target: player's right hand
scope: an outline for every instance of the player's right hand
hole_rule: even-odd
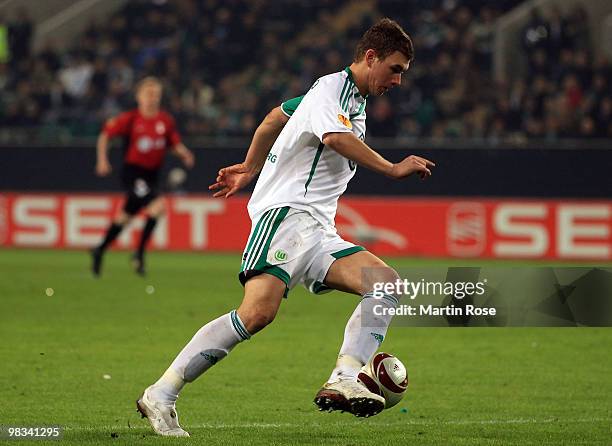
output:
[[[238,191],[248,185],[257,174],[257,172],[250,169],[243,163],[240,163],[224,168],[219,171],[215,183],[209,186],[209,190],[216,191],[213,195],[213,197],[222,197],[227,198],[233,195]]]
[[[108,175],[112,172],[112,166],[107,162],[97,162],[95,170],[97,175],[101,177],[104,177]]]

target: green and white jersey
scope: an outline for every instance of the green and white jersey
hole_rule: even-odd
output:
[[[282,104],[282,109],[290,118],[271,149],[256,185],[248,205],[249,215],[253,220],[269,209],[287,206],[308,212],[324,226],[333,226],[339,197],[344,193],[350,180],[355,175],[356,167],[355,163],[322,144],[321,140],[326,133],[341,132],[352,132],[360,139],[364,140],[366,129],[365,98],[361,97],[348,66],[345,70],[324,76],[317,80],[305,96],[292,99]]]

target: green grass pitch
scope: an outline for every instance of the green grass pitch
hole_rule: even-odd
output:
[[[97,281],[88,274],[89,260],[85,252],[61,251],[0,250],[0,390],[0,425],[59,425],[65,428],[63,440],[36,444],[96,445],[101,444],[143,445],[180,444],[224,445],[241,444],[264,445],[318,444],[341,445],[419,444],[426,445],[612,445],[612,329],[587,328],[418,328],[392,327],[381,349],[397,355],[407,366],[411,384],[401,404],[370,419],[357,419],[347,414],[318,412],[312,402],[315,393],[329,375],[339,348],[346,320],[356,304],[356,297],[336,292],[321,296],[310,295],[303,288],[295,289],[282,305],[276,321],[253,339],[238,346],[226,359],[184,390],[177,406],[183,427],[192,433],[190,439],[167,439],[156,437],[145,421],[140,419],[133,404],[142,390],[159,376],[194,332],[207,321],[238,306],[243,292],[236,278],[240,255],[180,253],[152,253],[149,257],[149,276],[143,280],[128,269],[128,253],[114,252],[107,255],[103,277]],[[414,265],[421,261],[388,259],[393,266]],[[53,296],[46,295],[46,288],[53,288]]]

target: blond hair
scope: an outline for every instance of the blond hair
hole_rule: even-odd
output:
[[[160,89],[164,87],[160,79],[154,76],[146,76],[137,82],[136,87],[136,92],[140,91],[144,86],[149,85],[154,85],[159,87]]]

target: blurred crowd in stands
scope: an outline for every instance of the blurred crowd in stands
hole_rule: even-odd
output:
[[[513,0],[488,1],[484,0],[391,0],[339,2],[332,0],[132,0],[107,20],[90,23],[70,48],[61,48],[49,38],[38,52],[32,51],[33,27],[25,10],[13,17],[0,17],[0,126],[6,128],[39,126],[50,135],[62,131],[75,136],[96,135],[105,119],[133,105],[133,85],[142,75],[158,75],[165,84],[165,107],[173,114],[186,136],[250,136],[263,116],[282,101],[306,92],[318,76],[343,69],[351,62],[354,45],[364,30],[382,16],[389,16],[400,22],[413,37],[417,56],[401,87],[384,97],[368,100],[368,137],[472,137],[502,140],[534,137],[546,139],[612,137],[612,66],[604,58],[594,56],[586,12],[578,6],[565,15],[554,9],[542,14],[535,10],[521,34],[521,46],[529,64],[528,76],[501,84],[492,79],[493,39],[496,19],[521,1]]]

